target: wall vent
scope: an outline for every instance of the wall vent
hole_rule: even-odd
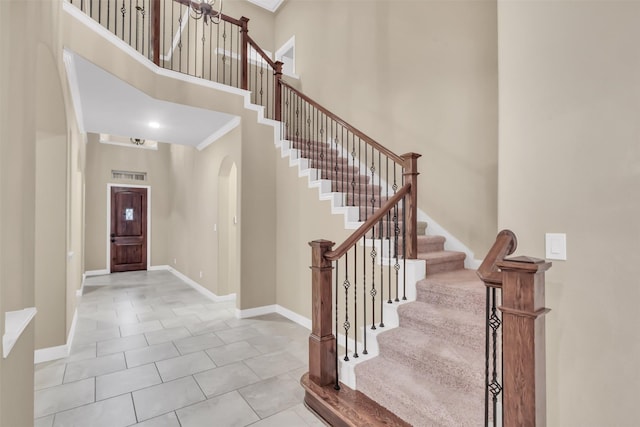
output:
[[[147,181],[147,172],[122,171],[118,170],[112,170],[112,179],[117,180],[124,180],[143,181]]]

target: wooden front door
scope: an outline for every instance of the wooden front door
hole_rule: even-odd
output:
[[[111,187],[111,229],[110,240],[111,272],[121,272],[147,269],[147,188]]]

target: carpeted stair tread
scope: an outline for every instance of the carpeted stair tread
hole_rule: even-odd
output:
[[[420,331],[403,327],[398,327],[382,333],[377,336],[380,352],[387,360],[392,360],[430,377],[432,381],[459,390],[469,391],[482,390],[484,378],[484,352],[482,348],[474,349],[458,345],[449,340],[438,337],[428,331]]]
[[[444,251],[430,252],[422,253],[418,252],[417,258],[426,261],[426,275],[437,273],[456,270],[464,268],[464,261],[466,257],[466,254],[462,252],[442,250]]]
[[[485,316],[471,312],[452,309],[419,301],[415,301],[398,307],[400,326],[404,328],[420,331],[427,331],[431,335],[442,340],[447,340],[457,345],[469,348],[475,351],[484,351]]]
[[[417,246],[418,254],[422,254],[434,252],[440,252],[444,251],[444,244],[446,240],[445,236],[435,235],[426,235],[420,234],[420,225],[419,228],[417,238]],[[402,247],[402,238],[399,241],[399,246]],[[426,231],[426,222],[423,222],[424,226],[424,230]]]
[[[484,394],[476,392],[470,393],[436,383],[432,378],[415,370],[383,357],[379,356],[356,366],[357,382],[357,388],[362,392],[415,427],[464,427],[481,425],[483,417]]]
[[[485,315],[485,310],[486,288],[474,270],[462,269],[453,271],[428,275],[425,279],[420,280],[416,285],[417,295],[417,300],[442,307],[457,310],[478,315]]]
[[[418,235],[417,238],[418,253],[422,253],[437,252],[444,251],[444,244],[446,239],[444,236],[436,235]]]

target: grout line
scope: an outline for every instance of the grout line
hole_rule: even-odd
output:
[[[133,393],[131,392],[129,393],[128,393],[130,397],[132,404],[133,409],[135,418],[136,418],[136,423],[139,423],[140,421],[138,417],[137,410],[136,411],[135,401],[133,398]]]

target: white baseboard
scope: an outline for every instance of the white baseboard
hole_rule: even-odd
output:
[[[277,305],[272,305],[264,306],[241,310],[236,308],[235,312],[236,318],[241,319],[249,318],[263,315],[268,314],[275,313]]]
[[[35,350],[34,355],[34,364],[36,364],[50,361],[68,357],[70,352],[75,334],[77,322],[77,309],[76,307],[67,340],[67,344],[63,345]]]
[[[170,271],[171,267],[168,265],[158,265],[156,266],[149,266],[147,270],[150,271]]]
[[[263,306],[244,310],[236,309],[235,314],[237,318],[242,319],[254,317],[267,314],[276,313],[304,327],[309,330],[311,329],[311,320],[280,305],[275,304],[273,305]]]
[[[85,274],[85,277],[97,276],[101,275],[105,275],[109,274],[109,271],[107,269],[104,269],[100,270],[93,270],[87,271],[83,274]]]
[[[307,318],[280,305],[276,305],[276,313],[277,313],[302,326],[311,331],[312,324],[311,319]]]
[[[69,346],[67,344],[59,346],[51,347],[35,350],[34,355],[34,364],[37,364],[63,358],[68,357],[69,353]]]
[[[151,270],[165,270],[170,272],[193,288],[200,293],[214,302],[232,301],[236,301],[236,294],[234,293],[226,295],[219,296],[204,287],[187,276],[180,272],[174,268],[169,266],[156,266],[148,268]]]

